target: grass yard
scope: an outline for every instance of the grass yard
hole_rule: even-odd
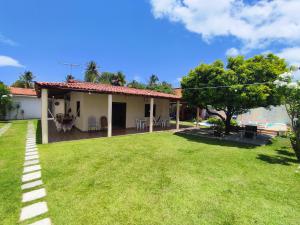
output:
[[[8,123],[6,122],[8,121],[0,121],[0,128],[1,128]]]
[[[298,166],[295,157],[291,150],[287,139],[276,139],[272,145],[261,147],[240,146],[224,142],[176,136],[168,132],[124,136],[57,143],[39,146],[43,171],[43,179],[46,185],[48,206],[50,211],[50,216],[54,224],[66,225],[77,224],[155,224],[173,225],[194,224],[299,224],[300,218],[300,174],[294,172]],[[20,176],[18,174],[7,187],[14,187]]]
[[[27,126],[27,121],[14,121],[11,126],[0,138],[0,224],[6,225],[13,224],[17,224],[19,217],[21,206],[21,178],[23,167],[25,147],[25,142]]]

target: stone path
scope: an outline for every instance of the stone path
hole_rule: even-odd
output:
[[[0,137],[2,135],[10,128],[11,124],[12,123],[9,123],[5,125],[1,128],[0,129]]]
[[[22,178],[22,184],[21,189],[23,190],[22,199],[22,204],[23,206],[21,210],[20,221],[21,222],[31,219],[44,214],[48,212],[47,203],[43,199],[46,195],[46,191],[43,185],[41,178],[41,167],[39,163],[39,157],[38,150],[36,145],[35,132],[33,123],[29,121],[27,135],[25,157],[24,168]],[[51,225],[51,220],[48,218],[44,218],[31,223],[31,225]]]

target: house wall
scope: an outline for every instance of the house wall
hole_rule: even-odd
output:
[[[71,93],[70,103],[73,115],[75,114],[76,108],[76,101],[81,101],[81,116],[76,121],[76,127],[83,131],[88,131],[88,117],[93,116],[99,121],[102,116],[107,116],[108,98],[107,94],[92,94],[76,92]],[[149,104],[150,100],[146,98],[138,96],[113,95],[112,100],[113,102],[117,102],[126,103],[126,128],[130,128],[135,127],[135,118],[144,118],[144,112],[145,104]],[[160,117],[165,118],[169,117],[169,99],[154,99],[154,103],[156,106],[156,118]]]
[[[13,105],[15,106],[18,104],[20,105],[20,109],[19,107],[18,114],[16,109],[11,110],[13,111],[8,112],[7,119],[32,119],[41,118],[41,99],[33,96],[12,96]],[[24,110],[24,118],[23,115],[21,113],[22,110]]]
[[[291,122],[289,117],[286,111],[285,106],[281,105],[283,106],[275,106],[277,107],[272,106],[268,109],[262,107],[258,108],[252,109],[247,113],[242,114],[238,116],[237,121],[238,121],[244,124],[251,123],[263,123],[261,124],[270,123],[279,123],[290,124]]]
[[[80,103],[81,108],[80,111],[80,116],[77,116],[75,121],[75,125],[78,129],[83,130],[83,124],[84,120],[83,113],[84,108],[83,105],[83,93],[79,92],[71,92],[70,95],[70,102],[71,114],[73,114],[75,116],[77,112],[76,111],[76,102],[79,101]]]
[[[65,103],[64,99],[56,99],[52,102],[53,106],[52,104],[53,110],[53,115],[59,114],[60,113],[64,114],[65,112]],[[54,103],[58,102],[59,104],[57,105]]]

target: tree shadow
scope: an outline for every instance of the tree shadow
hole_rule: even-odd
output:
[[[38,144],[42,144],[42,139],[41,124],[41,120],[39,120],[37,121],[36,134],[36,143]]]
[[[227,147],[235,147],[245,149],[253,149],[259,146],[257,146],[249,144],[236,142],[235,141],[225,140],[221,140],[213,138],[207,137],[196,136],[194,135],[177,132],[173,134],[175,135],[186,139],[189,141],[194,142],[207,144],[211,145],[215,145]]]
[[[290,157],[294,157],[295,155],[295,153],[290,152],[287,150],[281,149],[279,149],[275,151],[278,153],[278,154]]]
[[[297,159],[292,158],[279,155],[272,156],[263,154],[259,154],[257,157],[257,159],[259,159],[265,162],[272,164],[279,164],[289,166],[294,164],[299,163]]]

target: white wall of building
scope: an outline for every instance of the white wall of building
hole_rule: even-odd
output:
[[[32,119],[41,118],[41,99],[33,96],[12,96],[13,104],[14,106],[19,105],[21,105],[20,106],[19,110],[13,109],[12,111],[8,112],[7,119]],[[21,113],[23,109],[24,113],[24,114]]]
[[[285,106],[277,106],[275,107],[273,106],[269,108],[271,109],[263,108],[263,107],[252,109],[247,113],[238,116],[237,121],[244,123],[244,124],[249,123],[260,123],[264,124],[273,123],[279,123],[290,124],[291,122],[289,117],[286,111]]]
[[[107,94],[91,94],[80,92],[71,92],[70,97],[70,105],[73,115],[77,114],[76,113],[76,102],[80,100],[80,116],[76,120],[75,124],[77,128],[83,131],[88,131],[88,117],[93,116],[99,121],[102,116],[107,116],[108,98]],[[130,128],[135,127],[135,118],[144,118],[145,104],[149,104],[151,98],[145,98],[141,96],[112,95],[113,102],[126,103],[126,128]],[[169,99],[154,99],[154,103],[156,106],[156,117],[167,118],[169,117]]]

